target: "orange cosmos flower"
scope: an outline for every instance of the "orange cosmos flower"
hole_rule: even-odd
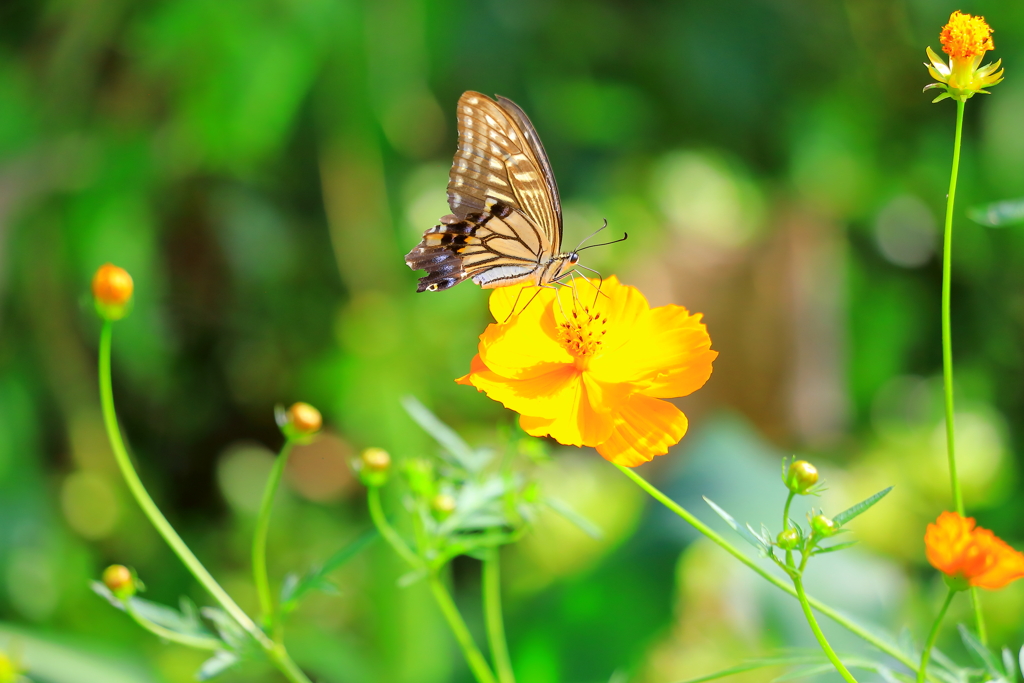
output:
[[[975,526],[974,518],[964,518],[955,512],[942,512],[934,525],[929,523],[925,536],[926,553],[929,563],[955,581],[961,582],[965,589],[968,585],[992,590],[1001,588],[1014,580],[1024,577],[1024,554],[1013,549],[989,530]]]
[[[945,90],[932,102],[937,102],[947,97],[963,101],[978,93],[989,94],[984,88],[997,84],[1003,80],[1003,71],[1000,67],[1001,60],[979,67],[985,52],[993,50],[992,30],[983,18],[954,11],[939,36],[944,52],[950,56],[948,64],[929,47],[925,49],[931,64],[926,63],[929,72],[938,82],[929,85],[924,89],[939,88]]]
[[[709,379],[717,352],[710,350],[711,341],[699,314],[695,315],[676,305],[652,309],[637,288],[623,285],[613,276],[604,281],[599,296],[593,288],[574,297],[574,288],[503,287],[492,291],[489,308],[497,321],[483,332],[470,373],[456,381],[474,387],[521,415],[520,425],[533,436],[549,435],[563,444],[594,447],[610,462],[633,467],[664,453],[682,438],[687,428],[687,418],[676,406],[662,399],[685,396],[700,388]],[[517,314],[509,316],[519,300],[530,303]]]

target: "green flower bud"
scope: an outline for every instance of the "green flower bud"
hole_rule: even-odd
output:
[[[446,493],[439,493],[432,498],[431,503],[431,507],[436,517],[441,520],[448,518],[455,511],[457,504],[456,499],[452,496]]]
[[[435,493],[434,465],[428,460],[417,458],[406,461],[405,468],[405,473],[413,494],[423,499],[432,499]]]
[[[374,487],[383,486],[387,481],[391,466],[391,457],[386,451],[380,448],[369,448],[364,450],[356,463],[357,470],[364,485]]]
[[[839,526],[830,518],[822,514],[817,514],[810,521],[811,527],[815,535],[822,537],[830,537],[839,531]]]
[[[133,572],[125,566],[116,564],[110,566],[105,569],[102,576],[102,580],[105,586],[117,597],[122,600],[132,597],[136,593],[137,587],[137,582]]]
[[[792,527],[779,533],[776,540],[778,546],[784,550],[793,550],[799,545],[800,535],[798,531]]]
[[[785,483],[791,492],[801,495],[806,495],[813,486],[817,483],[819,475],[817,469],[809,462],[802,460],[796,460],[789,466]]]

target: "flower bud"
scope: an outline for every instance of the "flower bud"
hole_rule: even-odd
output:
[[[97,313],[106,320],[113,321],[119,320],[128,314],[133,292],[133,280],[126,270],[108,263],[100,267],[96,272],[92,281],[92,290]]]
[[[446,493],[439,493],[432,498],[431,503],[431,507],[437,518],[442,520],[448,518],[456,509],[457,503],[454,497]]]
[[[361,479],[366,486],[382,486],[388,480],[391,464],[391,458],[387,451],[380,448],[371,447],[364,450],[356,464]]]
[[[807,495],[812,487],[818,482],[818,470],[810,463],[804,460],[797,460],[790,465],[787,472],[785,482],[788,489],[796,494],[803,495]]]
[[[414,495],[422,498],[429,499],[433,498],[435,491],[435,481],[433,464],[428,460],[417,458],[409,460],[405,464],[405,473],[409,483],[410,488]]]
[[[290,436],[311,436],[320,430],[322,426],[322,417],[320,412],[310,404],[302,402],[296,402],[286,412],[286,431],[291,432]]]
[[[822,514],[817,514],[810,521],[811,527],[815,535],[822,537],[828,537],[833,535],[839,531],[839,526],[830,518]]]
[[[799,545],[800,535],[798,531],[792,527],[779,533],[776,540],[778,546],[784,550],[793,550]]]
[[[135,594],[137,586],[135,577],[132,571],[123,565],[116,564],[107,567],[103,572],[102,579],[104,584],[114,595],[123,600],[130,597]]]

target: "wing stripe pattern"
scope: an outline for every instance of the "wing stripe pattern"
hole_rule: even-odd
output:
[[[444,217],[439,225],[426,231],[422,241],[405,259],[410,268],[427,270],[427,275],[420,279],[418,291],[433,291],[446,289],[469,277],[485,289],[521,282],[543,284],[558,275],[564,255],[559,254],[562,229],[560,201],[548,158],[532,125],[519,107],[504,97],[494,101],[482,94],[470,91],[463,94],[458,103],[459,142],[450,173],[448,197],[452,215]]]

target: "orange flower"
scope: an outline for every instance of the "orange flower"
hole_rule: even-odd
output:
[[[948,64],[928,46],[926,50],[930,63],[925,64],[931,74],[938,82],[929,85],[924,89],[942,88],[945,92],[932,101],[936,102],[948,97],[963,101],[978,93],[988,94],[984,88],[997,84],[1003,79],[1003,72],[1000,68],[1001,60],[979,68],[985,52],[993,50],[992,30],[983,18],[955,11],[941,31],[940,40],[944,52],[950,56]]]
[[[931,565],[952,579],[964,582],[964,588],[968,585],[992,590],[1001,588],[1014,580],[1024,577],[1024,554],[1013,549],[989,530],[975,526],[974,518],[964,518],[955,512],[942,512],[934,525],[929,523],[925,535],[926,555]]]
[[[699,314],[693,315],[678,305],[652,309],[637,288],[623,285],[613,276],[604,281],[600,295],[580,292],[578,299],[570,286],[558,289],[513,286],[495,289],[490,298],[490,309],[498,323],[491,324],[483,333],[469,373],[456,381],[474,387],[521,415],[520,425],[533,436],[549,435],[565,445],[594,447],[610,462],[633,467],[664,453],[684,436],[688,424],[685,415],[665,398],[684,396],[700,388],[709,379],[717,352],[710,350],[711,341]],[[518,300],[525,309],[509,317]]]

